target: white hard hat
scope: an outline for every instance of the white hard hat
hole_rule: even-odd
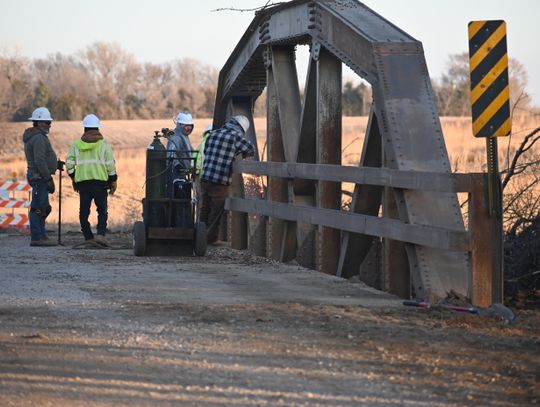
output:
[[[213,130],[213,126],[214,125],[210,124],[206,126],[204,130],[204,134],[205,133],[209,131]]]
[[[82,123],[83,127],[88,128],[100,128],[100,122],[99,118],[95,115],[94,114],[90,114],[86,116],[85,116]]]
[[[192,117],[190,113],[188,112],[181,112],[175,117],[174,121],[176,124],[193,125],[194,125],[194,122]]]
[[[247,132],[250,126],[250,124],[249,120],[246,116],[242,115],[238,115],[233,117],[243,129],[245,133],[246,132]]]
[[[34,121],[51,121],[53,120],[48,109],[45,107],[39,107],[33,111],[32,116],[27,120]]]

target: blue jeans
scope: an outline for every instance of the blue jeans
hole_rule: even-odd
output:
[[[32,189],[31,205],[29,219],[31,234],[31,241],[39,240],[46,237],[45,219],[50,210],[49,199],[45,181],[41,179],[34,180],[30,180],[32,174],[28,174],[28,179]]]
[[[80,187],[79,193],[80,199],[80,203],[79,218],[82,232],[84,236],[85,240],[93,239],[93,234],[88,220],[92,201],[95,203],[98,215],[97,220],[97,234],[105,237],[108,217],[107,206],[107,198],[108,192],[103,185],[86,185]]]

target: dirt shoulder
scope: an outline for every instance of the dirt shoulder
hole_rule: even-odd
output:
[[[81,239],[77,234],[65,236],[66,247],[46,248],[28,247],[28,237],[0,235],[0,406],[147,405],[348,405],[393,406],[534,405],[540,401],[540,316],[538,311],[516,311],[517,319],[510,323],[494,318],[452,312],[441,309],[420,309],[403,307],[400,300],[366,286],[291,265],[284,265],[224,246],[211,248],[207,257],[134,257],[130,250],[84,250],[71,248]],[[129,245],[129,236],[112,236],[116,246]]]

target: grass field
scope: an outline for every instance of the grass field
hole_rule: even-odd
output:
[[[102,132],[114,150],[119,178],[117,194],[110,199],[109,226],[112,230],[123,230],[130,229],[134,221],[141,218],[141,200],[144,195],[145,169],[145,149],[151,142],[155,130],[174,126],[171,120],[132,120],[130,121],[103,121]],[[485,171],[486,165],[485,139],[477,139],[472,136],[470,119],[459,117],[443,117],[441,121],[451,166],[454,172],[476,172]],[[0,169],[0,179],[7,180],[14,177],[23,180],[26,169],[21,134],[29,123],[0,123],[0,155],[2,162]],[[357,165],[360,157],[368,117],[344,117],[342,122],[343,132],[343,165]],[[512,138],[499,138],[499,148],[500,168],[505,169],[507,150],[512,155],[524,136],[540,125],[537,119],[523,116],[513,121],[514,134]],[[79,122],[60,122],[53,122],[50,137],[51,141],[60,158],[64,159],[70,144],[80,137],[82,129]],[[63,176],[62,219],[66,224],[66,228],[78,230],[78,195],[73,191],[69,178]],[[266,118],[256,118],[255,123],[259,146],[259,152],[263,150],[266,134]],[[198,146],[202,131],[212,119],[197,119],[191,139],[193,146]],[[47,222],[57,222],[57,195],[51,197],[53,212]],[[95,213],[91,219],[95,224]],[[58,175],[54,178],[58,185]],[[538,149],[532,152],[538,154]]]

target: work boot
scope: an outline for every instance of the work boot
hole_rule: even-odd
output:
[[[57,244],[57,242],[56,241],[44,239],[42,238],[43,239],[35,240],[31,240],[30,245],[31,246],[39,246],[43,247],[48,246],[56,246]]]
[[[99,244],[104,246],[108,246],[108,244],[107,240],[104,235],[96,235],[93,240],[95,242]]]

